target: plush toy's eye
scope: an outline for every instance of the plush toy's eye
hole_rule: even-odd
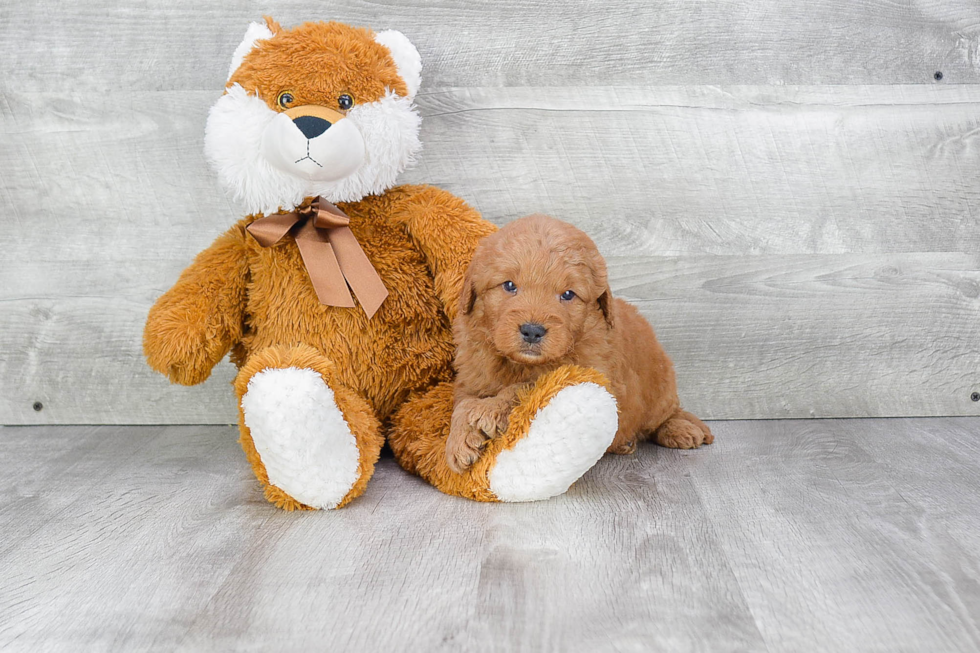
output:
[[[517,292],[517,287],[515,283],[509,280],[502,283],[502,288],[507,292],[513,294]]]
[[[571,290],[566,290],[560,295],[560,299],[565,301],[569,301],[576,297],[576,294]]]
[[[339,107],[343,110],[348,110],[352,107],[354,102],[352,97],[348,94],[341,94],[338,99],[338,103]]]
[[[277,99],[277,103],[281,108],[286,109],[294,102],[294,98],[293,94],[289,91],[283,91],[279,93]]]

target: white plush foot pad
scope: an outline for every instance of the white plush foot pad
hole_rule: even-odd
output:
[[[507,502],[520,502],[546,499],[563,493],[598,461],[612,442],[618,427],[617,405],[614,397],[605,388],[593,383],[581,383],[561,390],[533,418],[527,435],[512,448],[501,452],[489,476],[491,490],[499,500]]]
[[[335,402],[333,391],[325,384],[319,374],[309,368],[264,369],[250,379],[246,393],[241,400],[245,422],[268,474],[270,483],[280,488],[297,500],[313,508],[333,509],[347,494],[359,477],[359,453],[355,438]]]

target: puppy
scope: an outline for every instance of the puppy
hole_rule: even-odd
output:
[[[446,451],[448,465],[460,473],[477,461],[486,440],[506,431],[509,414],[521,389],[531,385],[541,375],[568,363],[595,368],[608,378],[619,409],[619,428],[608,451],[619,454],[633,453],[639,440],[652,439],[664,447],[695,448],[714,441],[709,428],[693,415],[680,409],[672,363],[658,342],[651,326],[632,305],[611,296],[605,263],[592,240],[585,233],[571,225],[543,215],[532,215],[513,222],[481,241],[464,279],[454,334],[457,346],[455,404]]]

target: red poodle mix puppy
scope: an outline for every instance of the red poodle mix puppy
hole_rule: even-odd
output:
[[[531,215],[511,223],[481,241],[466,274],[454,335],[457,342],[455,404],[446,452],[449,467],[460,473],[477,461],[486,440],[506,431],[510,412],[521,390],[530,386],[541,375],[568,363],[595,368],[608,378],[619,409],[619,429],[608,451],[619,454],[633,453],[639,440],[652,439],[660,445],[675,448],[695,448],[714,441],[710,430],[701,420],[680,408],[673,365],[655,337],[653,329],[634,306],[611,296],[605,263],[592,240],[585,233],[571,225],[543,215]]]

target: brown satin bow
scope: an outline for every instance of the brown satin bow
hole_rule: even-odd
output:
[[[300,207],[293,212],[262,217],[248,225],[247,230],[263,248],[277,244],[295,225],[302,223],[293,236],[320,302],[325,305],[347,307],[355,306],[348,284],[370,319],[378,309],[388,294],[383,282],[348,226],[349,218],[338,207],[318,196],[307,206]]]

